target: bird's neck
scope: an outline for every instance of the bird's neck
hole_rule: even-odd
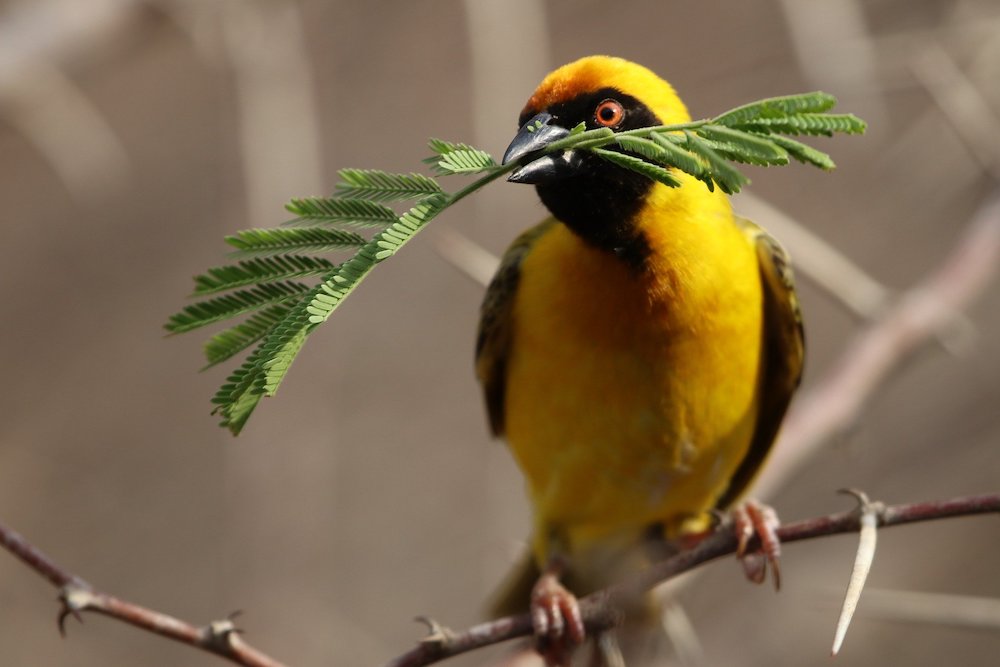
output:
[[[649,249],[644,237],[633,224],[654,184],[648,179],[638,174],[619,169],[609,174],[606,169],[599,172],[586,171],[565,180],[537,186],[539,197],[552,214],[589,245],[617,256],[631,268],[640,273],[648,256]]]

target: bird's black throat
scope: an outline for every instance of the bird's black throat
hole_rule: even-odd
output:
[[[592,155],[587,155],[584,165],[578,174],[560,181],[536,186],[539,197],[552,214],[590,245],[617,255],[632,269],[641,272],[650,253],[648,241],[637,227],[636,217],[654,183],[640,174],[618,167]]]

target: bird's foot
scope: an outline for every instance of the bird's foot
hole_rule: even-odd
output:
[[[766,578],[768,564],[771,568],[775,589],[780,590],[780,541],[776,532],[781,523],[774,509],[751,499],[736,506],[732,511],[733,525],[738,540],[737,555],[749,580],[755,583],[762,583]],[[748,546],[755,535],[760,543],[760,548],[748,553]]]
[[[585,640],[585,629],[577,598],[561,584],[555,572],[546,572],[541,576],[532,589],[530,605],[531,618],[539,652],[549,667],[569,666],[573,650]]]

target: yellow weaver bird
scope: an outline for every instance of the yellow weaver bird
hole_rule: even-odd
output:
[[[537,636],[549,639],[548,662],[563,663],[584,634],[574,594],[586,594],[646,565],[658,546],[708,529],[712,510],[730,508],[746,489],[766,457],[800,377],[803,358],[802,326],[787,257],[778,243],[758,227],[733,215],[727,195],[676,169],[680,187],[671,188],[583,151],[572,150],[536,157],[511,174],[511,181],[532,184],[553,216],[523,233],[508,250],[483,302],[477,345],[477,374],[483,386],[492,432],[505,438],[524,475],[535,518],[530,560],[513,578],[497,609],[507,612],[530,607]],[[617,58],[594,55],[566,65],[546,76],[518,118],[521,129],[506,152],[504,163],[525,158],[566,135],[580,123],[619,131],[691,120],[673,87],[645,67]],[[757,506],[751,522],[762,528]]]

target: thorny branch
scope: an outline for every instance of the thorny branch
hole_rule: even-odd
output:
[[[738,539],[730,527],[724,526],[714,532],[696,547],[655,564],[639,576],[582,598],[580,604],[588,634],[594,635],[613,626],[619,616],[618,610],[622,605],[656,585],[706,562],[735,553]],[[503,618],[474,626],[463,632],[452,632],[433,624],[437,631],[419,643],[417,647],[391,661],[386,667],[421,667],[473,650],[532,634],[530,615],[522,615]],[[1000,493],[945,500],[879,507],[877,513],[879,526],[886,527],[952,517],[986,513],[1000,513]],[[785,524],[776,532],[784,544],[824,536],[859,531],[862,521],[862,513],[856,510]]]
[[[82,622],[82,612],[95,612],[220,656],[234,663],[248,667],[284,667],[282,663],[268,656],[244,642],[233,621],[235,614],[224,620],[212,622],[205,626],[198,627],[163,613],[148,609],[97,590],[81,578],[64,570],[36,547],[29,543],[19,534],[0,523],[0,544],[60,590],[61,609],[58,618],[59,632],[65,634],[65,621],[70,614]]]
[[[80,619],[83,612],[96,612],[222,657],[246,667],[284,667],[281,663],[244,642],[233,622],[233,617],[198,627],[168,615],[133,604],[97,590],[81,578],[63,569],[16,532],[0,523],[0,544],[59,589],[62,607],[58,619],[61,632],[66,617],[72,615]],[[738,540],[729,526],[722,526],[696,547],[654,565],[639,576],[581,599],[581,609],[588,632],[595,634],[612,627],[619,617],[617,610],[622,604],[658,584],[701,564],[735,552]],[[486,646],[532,634],[531,621],[527,613],[480,624],[460,633],[454,633],[428,620],[433,632],[414,649],[392,661],[388,667],[419,667]],[[1000,493],[885,507],[877,506],[878,525],[886,527],[936,519],[985,513],[1000,513]],[[787,524],[778,529],[777,534],[784,543],[855,531],[861,527],[863,514],[855,510]]]
[[[781,444],[756,486],[757,492],[765,496],[830,437],[856,420],[859,409],[897,363],[957,320],[958,311],[982,291],[996,271],[1000,242],[1000,194],[985,202],[943,266],[903,296],[854,341],[827,378],[800,400],[785,426]],[[60,628],[67,615],[79,617],[84,610],[100,613],[215,654],[242,665],[281,667],[280,663],[244,643],[230,618],[200,628],[169,616],[118,599],[98,591],[78,577],[64,571],[15,532],[0,524],[0,543],[61,590]],[[633,594],[701,563],[732,552],[736,541],[726,530],[713,535],[695,549],[657,565],[640,580],[586,598],[583,607],[589,630],[607,627],[612,621],[608,611],[611,600],[630,586]],[[525,615],[478,625],[461,634],[436,633],[410,652],[391,662],[392,667],[424,665],[490,644],[530,634],[531,622]],[[994,496],[887,508],[881,516],[882,526],[979,512],[998,511],[1000,497]],[[858,530],[859,513],[847,513],[784,526],[778,533],[784,542]]]
[[[800,400],[785,426],[781,445],[756,486],[757,493],[766,496],[817,448],[856,419],[863,404],[894,367],[921,345],[955,323],[960,309],[980,294],[995,273],[1000,252],[1000,195],[995,195],[980,208],[972,223],[941,268],[908,292],[859,335],[827,378]],[[281,663],[244,643],[231,618],[199,628],[181,620],[118,599],[98,591],[77,576],[67,573],[15,532],[0,524],[0,544],[61,590],[60,630],[68,614],[80,618],[83,611],[97,612],[215,654],[242,666],[281,667]],[[679,555],[648,571],[642,579],[584,598],[583,609],[589,630],[606,629],[613,621],[612,604],[616,597],[630,590],[633,595],[698,564],[732,552],[736,543],[729,531],[719,531],[691,551]],[[463,633],[437,632],[419,646],[390,663],[391,667],[424,665],[483,646],[530,634],[532,626],[527,616],[511,617],[476,626]],[[881,526],[975,513],[1000,511],[1000,495],[886,508],[881,515]],[[778,531],[784,542],[858,530],[860,514],[854,512],[790,524]]]

